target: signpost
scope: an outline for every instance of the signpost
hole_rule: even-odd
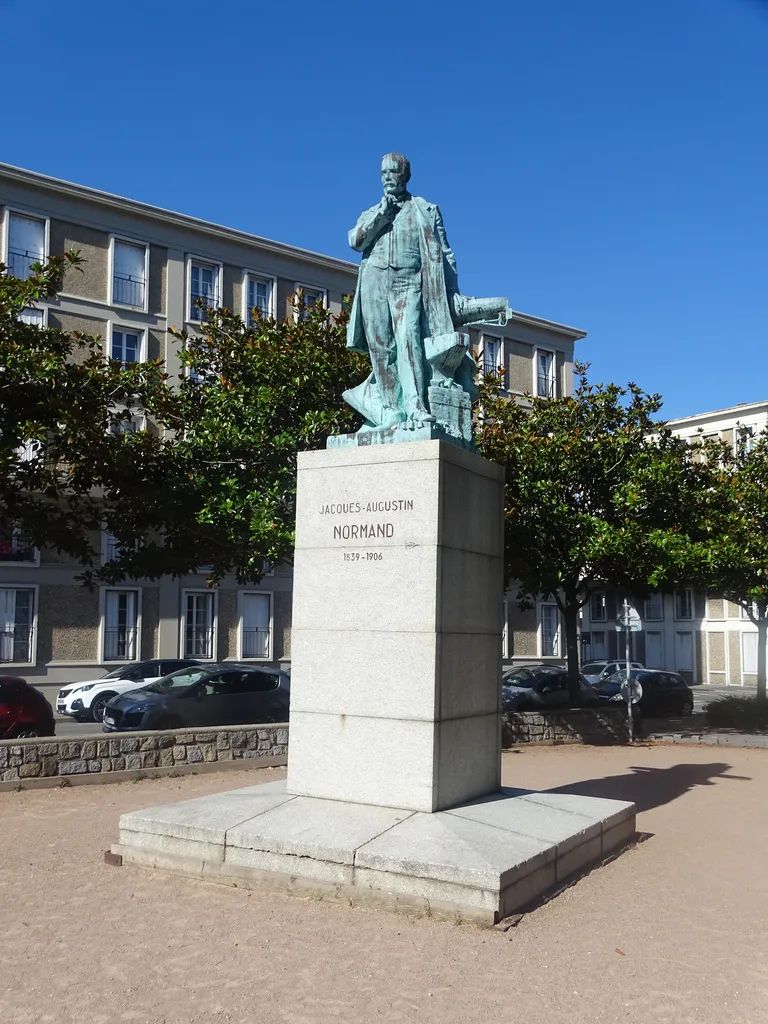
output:
[[[641,618],[636,610],[625,597],[618,623],[616,627],[617,632],[624,631],[625,635],[626,679],[620,690],[627,703],[629,741],[632,743],[634,738],[634,727],[632,706],[639,701],[642,695],[642,687],[638,682],[632,683],[631,675],[630,633],[640,631],[642,627]]]

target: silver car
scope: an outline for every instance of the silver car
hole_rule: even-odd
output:
[[[627,663],[625,659],[619,661],[598,661],[590,662],[582,666],[581,673],[593,686],[603,681],[616,672],[626,672]],[[646,668],[643,664],[635,661],[631,661],[630,666],[632,670]]]

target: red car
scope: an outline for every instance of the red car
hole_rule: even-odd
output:
[[[0,740],[55,735],[55,724],[53,710],[46,697],[20,677],[0,676]]]

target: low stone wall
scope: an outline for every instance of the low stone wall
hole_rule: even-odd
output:
[[[507,712],[502,717],[502,747],[533,743],[579,743],[601,745],[628,743],[628,726],[626,709],[622,707],[616,709],[574,710],[539,712]]]
[[[0,742],[0,782],[9,783],[56,777],[69,778],[96,774],[138,772],[253,759],[272,764],[286,763],[288,746],[288,726],[274,725],[209,727],[192,730],[106,734],[101,737],[76,739],[58,738],[20,739]]]

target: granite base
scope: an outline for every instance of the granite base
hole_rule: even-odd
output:
[[[119,843],[111,847],[124,863],[162,869],[239,886],[267,889],[471,921],[488,926],[523,909],[630,843],[636,834],[634,804],[564,793],[502,789],[488,797],[439,812],[431,813],[290,795],[282,781],[124,814],[120,820]]]

